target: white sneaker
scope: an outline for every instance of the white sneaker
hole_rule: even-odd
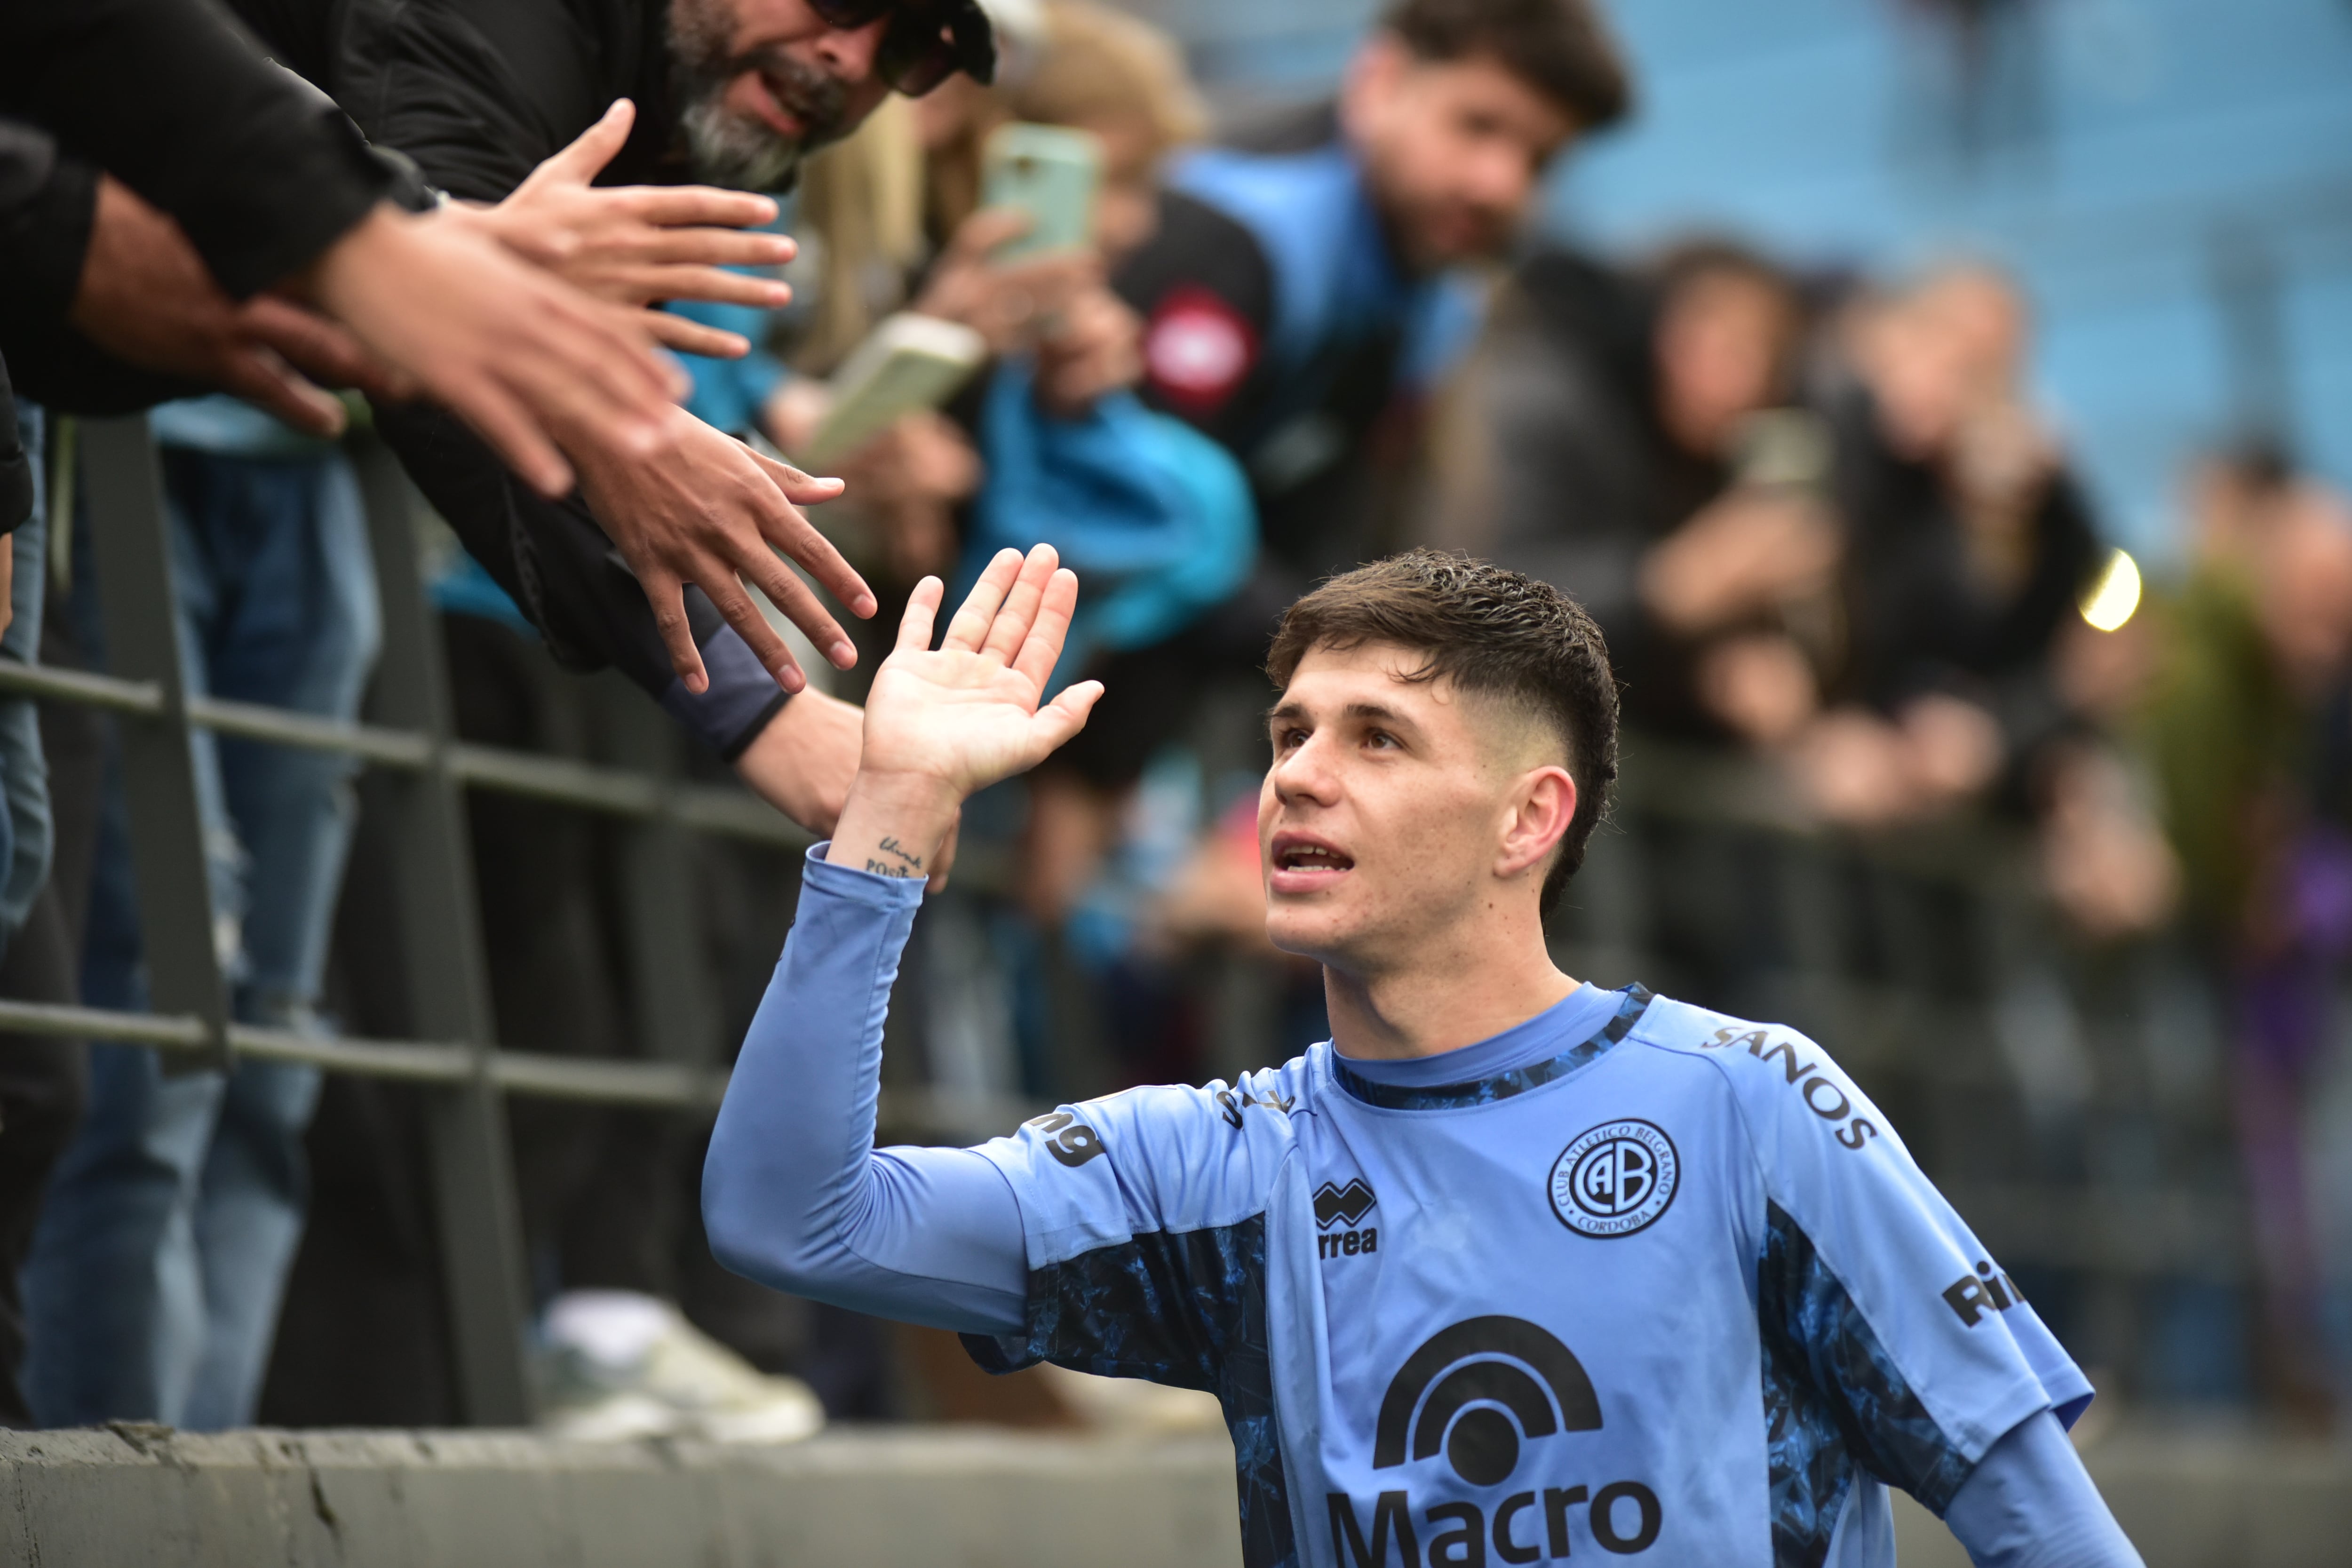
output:
[[[801,1380],[763,1374],[737,1354],[695,1328],[670,1303],[633,1292],[576,1290],[551,1302],[541,1327],[548,1357],[545,1426],[552,1432],[590,1440],[620,1440],[654,1436],[691,1434],[717,1443],[772,1444],[801,1440],[823,1428],[823,1406]]]
[[[551,1401],[541,1416],[541,1427],[551,1436],[571,1441],[603,1443],[626,1442],[677,1435],[684,1424],[681,1413],[646,1394],[626,1390],[573,1403]]]

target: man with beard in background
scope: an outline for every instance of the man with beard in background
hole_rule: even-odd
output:
[[[1462,269],[1503,255],[1535,205],[1549,173],[1582,140],[1621,121],[1632,103],[1631,77],[1598,10],[1589,0],[1389,0],[1350,60],[1336,100],[1246,138],[1250,145],[1201,150],[1174,163],[1153,237],[1122,262],[1112,285],[1145,320],[1143,399],[1224,444],[1250,474],[1264,545],[1255,578],[1219,610],[1162,644],[1123,653],[1100,668],[1109,695],[1060,761],[1107,799],[1133,784],[1152,752],[1185,722],[1205,684],[1221,679],[1253,689],[1275,617],[1312,582],[1379,552],[1384,494],[1396,490],[1423,401],[1475,334],[1482,305]]]
[[[404,154],[422,174],[417,196],[499,205],[626,97],[636,115],[597,184],[665,185],[694,181],[761,191],[789,189],[805,153],[847,134],[893,90],[919,95],[961,68],[985,81],[993,72],[993,34],[973,0],[230,0],[276,57],[332,95],[375,145]],[[836,493],[677,410],[677,449],[654,461],[600,447],[576,451],[580,490],[558,502],[529,493],[469,431],[431,408],[383,408],[379,426],[426,495],[567,666],[616,666],[730,763],[769,802],[813,830],[829,829],[858,754],[856,711],[803,687],[792,656],[737,578],[760,585],[837,666],[855,662],[848,639],[770,547],[798,558],[857,614],[871,614],[872,598],[797,510]],[[533,240],[521,204],[488,206],[481,218],[528,254]]]

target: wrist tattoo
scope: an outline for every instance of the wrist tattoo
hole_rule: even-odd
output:
[[[924,874],[922,858],[907,851],[895,837],[886,837],[878,841],[877,849],[893,858],[888,860],[867,858],[865,868],[870,872],[891,877],[908,877]]]

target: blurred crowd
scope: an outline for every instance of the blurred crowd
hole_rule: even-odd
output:
[[[2258,431],[2186,458],[2179,550],[2145,563],[2113,547],[2033,382],[2033,302],[1995,260],[1955,256],[1903,272],[1826,271],[1713,234],[1626,257],[1531,237],[1548,178],[1635,100],[1602,19],[1573,0],[1401,0],[1363,40],[1331,102],[1215,125],[1169,39],[1097,0],[991,0],[994,71],[906,75],[806,157],[776,212],[709,219],[798,245],[728,256],[735,279],[667,305],[687,358],[686,410],[789,487],[837,558],[795,547],[800,572],[688,571],[613,521],[649,483],[575,457],[587,496],[566,522],[509,486],[510,531],[476,521],[482,482],[424,416],[385,430],[451,525],[434,579],[458,731],[467,739],[577,757],[670,755],[562,666],[616,664],[717,753],[664,764],[743,782],[819,832],[855,759],[855,699],[919,577],[966,581],[1004,544],[1055,543],[1084,595],[1056,686],[1094,675],[1108,693],[1065,755],[972,803],[953,880],[919,930],[893,1058],[947,1106],[1076,1097],[1143,1081],[1202,1079],[1290,1055],[1322,1029],[1319,980],[1264,944],[1255,833],[1265,637],[1279,609],[1320,575],[1411,544],[1465,551],[1558,583],[1592,611],[1616,658],[1636,775],[1707,774],[1783,829],[1866,845],[1941,833],[2024,845],[2064,946],[2092,957],[2165,942],[2210,996],[2251,1241],[2256,1384],[2273,1409],[2324,1428],[2352,1365],[2352,1259],[2311,1103],[2340,1063],[2337,994],[2352,935],[2352,508]],[[54,1148],[29,1148],[9,1100],[5,1180],[49,1199],[16,1205],[29,1340],[18,1419],[428,1423],[450,1419],[416,1100],[400,1088],[337,1079],[290,1068],[174,1079],[125,1046],[47,1079]],[[711,1268],[692,1219],[693,1131],[653,1114],[533,1107],[511,1118],[551,1420],[582,1436],[683,1431],[761,1441],[910,1407],[878,1327],[773,1300]],[[159,409],[185,652],[208,690],[346,718],[357,713],[377,645],[373,571],[351,469],[331,444],[218,395]],[[244,1018],[286,1027],[403,1036],[382,972],[396,847],[355,804],[348,764],[226,742],[207,752],[206,842]],[[510,1047],[619,1058],[646,1052],[644,1006],[616,955],[630,900],[609,828],[560,807],[479,796],[469,808],[499,1041]],[[62,792],[37,920],[7,882],[8,996],[144,1005],[118,764],[84,713],[52,704],[41,721]],[[898,311],[959,324],[984,344],[985,365],[954,395],[827,458],[842,500],[782,466],[819,439],[853,351]],[[693,858],[712,993],[736,1036],[792,908],[789,859],[710,850]],[[991,134],[1013,124],[1082,132],[1099,160],[1089,245],[1024,251],[1023,214],[984,201]],[[67,595],[40,640],[44,661],[104,667],[85,498],[56,439],[26,572]],[[1022,1419],[1118,1419],[1118,1401],[1081,1384],[985,1398],[918,1335],[919,1408]],[[830,621],[798,607],[855,570],[879,603],[846,669]],[[644,614],[614,633],[606,532],[628,560],[625,596],[693,581],[677,621]],[[773,644],[812,680],[776,716]],[[320,1178],[305,1239],[304,1133]]]

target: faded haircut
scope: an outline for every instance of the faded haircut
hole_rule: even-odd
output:
[[[1421,682],[1449,679],[1457,689],[1500,700],[1556,733],[1579,795],[1576,808],[1540,891],[1540,910],[1548,916],[1580,864],[1618,771],[1618,692],[1602,635],[1591,618],[1573,599],[1544,582],[1458,553],[1417,548],[1329,578],[1288,608],[1275,633],[1265,668],[1278,689],[1286,687],[1308,651],[1388,644],[1426,656],[1406,679]]]

